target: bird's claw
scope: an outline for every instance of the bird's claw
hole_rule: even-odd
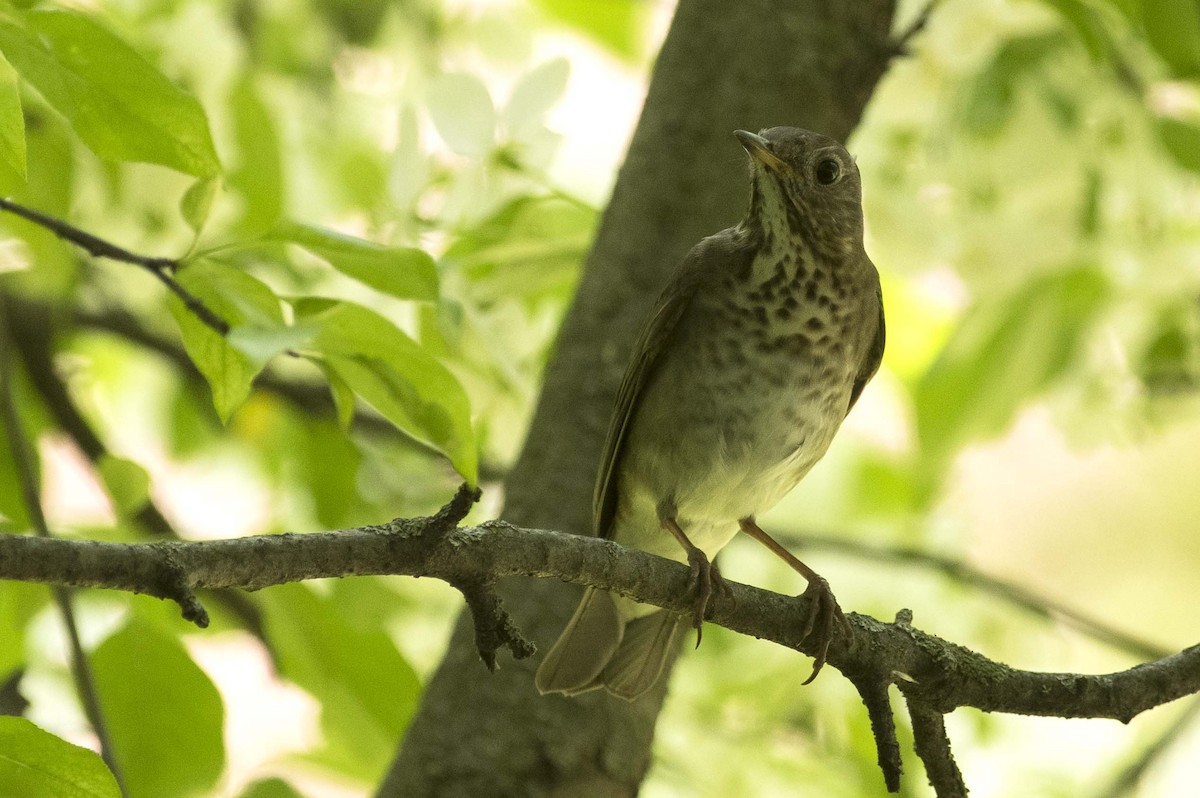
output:
[[[692,626],[696,629],[697,635],[696,646],[699,647],[702,637],[702,628],[708,605],[715,588],[724,595],[732,596],[732,590],[722,576],[716,564],[711,562],[701,549],[695,548],[688,551],[688,559],[690,571],[689,588],[695,595],[692,611]]]
[[[828,650],[833,636],[835,622],[847,634],[851,632],[851,627],[832,592],[828,583],[823,577],[815,576],[810,582],[802,597],[809,599],[809,610],[801,638],[802,642],[812,638],[818,650],[815,659],[812,673],[801,685],[807,685],[815,679],[827,661]]]

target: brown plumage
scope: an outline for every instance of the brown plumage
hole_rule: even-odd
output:
[[[878,274],[864,250],[860,176],[853,159],[838,142],[807,130],[784,128],[736,134],[751,156],[752,186],[749,213],[739,224],[701,241],[681,263],[657,302],[637,342],[618,395],[597,480],[594,505],[595,534],[691,565],[695,598],[692,616],[680,616],[589,587],[570,622],[539,668],[535,681],[540,692],[572,695],[602,687],[629,700],[652,688],[686,625],[700,629],[710,594],[724,584],[711,560],[740,528],[765,544],[807,578],[813,613],[802,622],[821,644],[812,679],[820,669],[835,623],[844,620],[827,583],[763,532],[753,520],[792,489],[825,452],[839,426],[878,367],[884,349],[884,321]]]

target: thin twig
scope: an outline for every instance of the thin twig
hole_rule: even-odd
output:
[[[7,334],[30,380],[58,427],[66,433],[95,469],[109,454],[108,448],[79,409],[67,386],[53,366],[54,316],[50,305],[20,300],[9,294],[0,293],[0,303],[7,322]],[[276,655],[267,637],[259,607],[245,594],[235,591],[219,591],[211,594],[213,599],[236,617],[246,629],[263,643],[274,662]],[[171,539],[179,539],[179,535],[151,497],[147,497],[145,504],[132,514],[132,520],[150,535]],[[193,607],[192,614],[200,616]]]
[[[28,441],[23,434],[22,423],[15,404],[13,371],[7,333],[7,319],[2,305],[0,305],[0,412],[24,503],[32,525],[38,536],[49,540],[52,536],[44,514],[39,494],[34,457]],[[81,703],[100,745],[101,755],[114,777],[123,795],[126,793],[122,771],[116,757],[89,662],[79,637],[77,624],[68,587],[56,586],[53,593],[64,621],[70,649],[71,668]]]
[[[934,789],[937,798],[966,798],[968,792],[961,772],[952,754],[949,739],[945,730],[944,715],[917,700],[909,699],[907,703],[914,736],[914,749],[924,764],[929,782]]]
[[[912,40],[927,27],[933,12],[938,4],[939,0],[928,0],[922,9],[905,30],[893,39],[894,51],[896,55],[909,55],[909,46]]]
[[[1158,659],[1172,653],[1165,648],[1118,629],[1104,622],[1007,580],[991,576],[962,561],[930,553],[914,547],[874,545],[830,535],[791,532],[778,535],[780,542],[801,548],[816,548],[866,560],[914,565],[933,569],[960,583],[994,595],[1041,617],[1060,622],[1090,637],[1143,659]]]
[[[174,259],[141,255],[127,250],[71,225],[64,221],[18,204],[7,198],[0,198],[0,208],[48,230],[60,238],[81,248],[94,257],[100,257],[141,267],[154,276],[176,295],[189,311],[204,324],[223,337],[229,332],[230,326],[198,298],[182,286],[173,275],[180,263]]]

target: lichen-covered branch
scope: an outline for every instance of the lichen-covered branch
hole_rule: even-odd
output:
[[[433,577],[470,588],[476,608],[487,603],[482,595],[496,579],[520,575],[550,578],[608,589],[666,609],[683,612],[689,608],[687,567],[613,542],[492,522],[470,527],[455,526],[464,511],[462,494],[442,512],[429,518],[400,519],[381,525],[318,533],[271,535],[212,541],[127,544],[12,536],[0,536],[0,578],[76,587],[117,589],[175,599],[172,590],[233,587],[251,590],[307,579],[387,574]],[[837,636],[829,651],[829,664],[863,684],[873,674],[878,684],[896,683],[907,700],[940,715],[963,705],[993,712],[1078,718],[1110,718],[1127,722],[1144,710],[1200,691],[1200,645],[1121,672],[1098,675],[1032,672],[1015,669],[911,626],[905,619],[891,624],[851,612],[851,633]],[[731,582],[732,596],[715,598],[708,617],[712,623],[812,654],[795,619],[805,616],[805,600]],[[495,615],[500,641],[529,653],[504,615]]]

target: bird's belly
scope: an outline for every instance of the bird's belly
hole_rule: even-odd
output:
[[[827,450],[841,422],[849,393],[849,381],[846,385],[828,384],[822,391],[810,392],[801,387],[760,384],[689,386],[698,400],[659,412],[644,407],[631,434],[623,473],[656,497],[673,499],[681,523],[711,525],[736,531],[736,520],[769,510],[790,491]]]

